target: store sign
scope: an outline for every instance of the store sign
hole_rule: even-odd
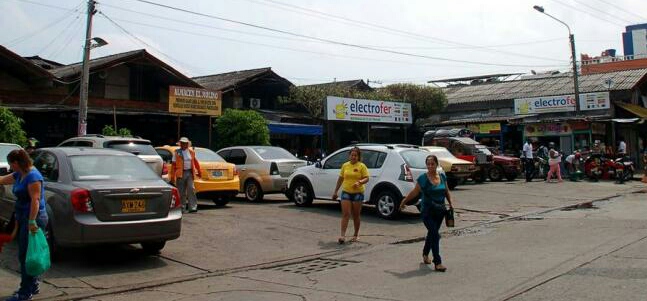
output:
[[[215,116],[221,116],[221,111],[222,95],[220,91],[202,89],[190,87],[170,86],[169,91],[169,112],[175,113],[192,114]]]
[[[375,101],[375,100],[356,99],[328,96],[326,100],[326,120],[332,120],[361,122],[389,123],[412,124],[412,119],[411,104],[402,102]]]
[[[572,129],[568,123],[544,123],[542,124],[531,124],[525,125],[525,129],[524,132],[525,136],[529,137],[534,136],[552,136],[567,135],[572,133]]]
[[[564,112],[575,111],[575,97],[572,93],[571,95],[566,95],[528,98],[516,99],[514,100],[515,114],[537,114],[557,112]],[[584,111],[589,110],[609,109],[610,107],[609,92],[597,92],[595,93],[584,93],[580,94],[580,110]]]
[[[501,131],[501,127],[500,123],[485,123],[481,124],[473,124],[468,126],[468,129],[473,132],[479,134],[497,134]]]

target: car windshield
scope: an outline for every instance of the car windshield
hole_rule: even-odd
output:
[[[223,158],[216,153],[209,149],[207,149],[197,148],[196,150],[195,148],[196,159],[200,162],[226,162]]]
[[[425,159],[430,153],[426,151],[419,149],[414,149],[410,150],[406,150],[401,152],[400,153],[405,162],[410,168],[419,169],[426,169]]]
[[[492,155],[491,151],[485,146],[483,145],[478,144],[477,146],[476,144],[476,148],[478,149],[487,155]]]
[[[6,162],[6,158],[9,153],[13,150],[18,149],[20,149],[20,147],[15,145],[0,145],[0,161],[2,162]]]
[[[442,159],[454,159],[457,158],[448,151],[449,150],[443,149],[430,149],[429,152],[437,157],[437,158]]]
[[[297,159],[295,156],[286,150],[282,148],[278,147],[253,147],[253,150],[262,158],[266,160],[277,159]]]
[[[160,177],[139,158],[134,156],[112,155],[79,155],[75,156],[69,156],[74,180],[79,181],[105,180],[116,181],[149,180],[161,179]]]
[[[124,151],[138,155],[157,155],[157,153],[150,143],[143,141],[110,141],[105,143],[105,147],[119,150]]]

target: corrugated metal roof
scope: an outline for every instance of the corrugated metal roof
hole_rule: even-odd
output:
[[[448,104],[455,104],[507,100],[519,98],[573,94],[573,78],[567,74],[545,78],[516,80],[467,86],[454,86],[443,89],[448,97]],[[628,90],[634,88],[647,74],[647,69],[636,69],[613,72],[584,75],[579,77],[579,89],[580,93],[594,92],[612,90]],[[605,83],[609,78],[612,82],[610,87]]]
[[[325,83],[306,85],[300,87],[323,88],[330,87],[349,88],[353,88],[364,91],[373,89],[361,79],[356,80],[338,81]]]
[[[228,90],[260,76],[269,75],[277,78],[288,86],[292,86],[291,82],[273,72],[270,67],[264,67],[266,68],[251,69],[211,75],[195,77],[192,79],[204,87],[210,89],[223,91],[224,92]]]
[[[103,57],[92,59],[89,61],[90,69],[91,70],[98,68],[107,64],[122,60],[145,53],[145,50],[141,49],[140,50],[136,50],[110,55]],[[52,74],[59,78],[63,78],[75,76],[80,76],[82,67],[82,62],[72,64],[49,70]]]

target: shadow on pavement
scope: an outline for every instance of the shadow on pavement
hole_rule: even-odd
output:
[[[418,269],[413,270],[404,272],[399,272],[387,270],[385,270],[385,272],[394,276],[400,279],[410,279],[410,278],[426,276],[430,274],[435,273],[432,266],[431,265],[427,265],[421,262]]]

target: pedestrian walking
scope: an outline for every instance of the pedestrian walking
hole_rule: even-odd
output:
[[[617,158],[622,158],[627,155],[627,147],[623,137],[621,135],[618,140],[619,140],[619,142],[617,150]]]
[[[555,145],[552,141],[549,144],[550,151],[549,149],[549,167],[550,167],[546,180],[546,182],[551,182],[552,175],[556,175],[558,182],[562,182],[561,172],[560,168],[560,164],[562,160],[562,156],[560,152],[555,149]]]
[[[417,178],[415,187],[402,201],[400,205],[400,210],[404,209],[407,203],[416,198],[422,194],[421,209],[421,217],[426,228],[427,232],[422,255],[424,264],[429,264],[434,263],[434,269],[443,273],[447,268],[442,264],[442,259],[440,255],[440,235],[439,230],[443,220],[448,212],[445,203],[446,199],[450,209],[453,209],[452,198],[446,183],[447,179],[444,173],[439,174],[437,171],[438,165],[438,158],[434,155],[430,155],[424,160],[428,171]],[[429,260],[429,253],[431,249],[433,260]]]
[[[190,140],[183,136],[179,141],[180,146],[175,152],[172,159],[170,175],[170,181],[175,184],[179,192],[184,212],[194,213],[197,212],[197,199],[194,187],[194,178],[196,174],[199,179],[201,176],[200,166],[193,149],[189,148]]]
[[[338,196],[337,193],[340,187],[342,188],[341,199],[342,216],[341,223],[341,232],[337,242],[342,245],[345,241],[345,236],[349,220],[352,214],[354,229],[354,233],[351,242],[358,241],[359,237],[360,221],[360,216],[364,198],[365,185],[369,180],[369,175],[368,170],[365,164],[361,162],[361,152],[359,148],[355,147],[350,150],[349,156],[349,160],[342,165],[340,172],[332,198],[333,200],[337,200]]]
[[[523,146],[522,155],[524,162],[526,181],[527,182],[531,182],[533,176],[534,170],[533,148],[532,143],[529,138],[528,138]]]
[[[39,294],[39,278],[27,274],[25,263],[27,253],[29,234],[38,232],[39,228],[45,230],[48,222],[48,216],[45,208],[44,189],[44,179],[38,170],[32,166],[32,162],[25,150],[20,149],[11,151],[7,156],[7,161],[14,172],[5,176],[0,177],[0,185],[6,185],[13,184],[12,191],[16,198],[14,209],[15,227],[14,235],[18,240],[18,257],[20,265],[21,280],[19,289],[7,300],[12,301],[31,300],[34,294]]]

